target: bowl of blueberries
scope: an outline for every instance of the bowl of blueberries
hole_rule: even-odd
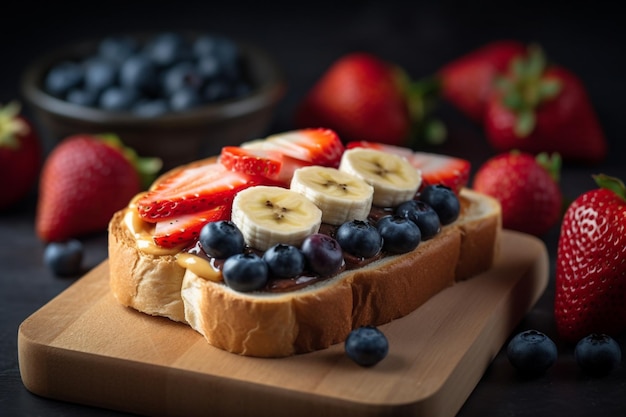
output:
[[[264,135],[271,124],[275,109],[285,93],[284,75],[274,59],[265,51],[257,46],[214,33],[186,33],[169,31],[147,34],[120,34],[74,44],[53,51],[37,60],[24,71],[21,85],[23,98],[52,144],[70,135],[84,133],[117,135],[126,144],[143,156],[158,156],[166,169],[207,156],[218,154],[222,146],[239,143]]]

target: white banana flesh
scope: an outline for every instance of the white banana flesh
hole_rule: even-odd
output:
[[[264,251],[278,243],[289,244],[299,246],[306,237],[318,232],[321,224],[322,212],[316,205],[303,195],[285,188],[272,186],[254,186],[239,192],[233,200],[231,219],[241,231],[247,244],[252,247]]]
[[[322,222],[333,225],[339,225],[350,220],[366,220],[371,209],[375,189],[361,178],[335,168],[316,166],[310,166],[295,170],[291,183],[290,189],[303,195],[315,204],[322,212]]]
[[[374,187],[373,204],[382,207],[394,207],[414,197],[421,184],[421,172],[414,167],[402,156],[386,153],[375,149],[359,148],[345,150],[338,169],[359,177]]]

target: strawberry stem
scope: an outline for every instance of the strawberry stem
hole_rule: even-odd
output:
[[[412,123],[411,147],[416,148],[419,142],[423,141],[427,144],[432,145],[439,145],[445,142],[447,138],[447,129],[444,123],[440,120],[433,117],[432,115],[439,101],[441,87],[440,82],[436,77],[428,77],[417,80],[407,81],[405,90],[407,98],[407,102]]]
[[[28,134],[29,130],[29,127],[19,116],[21,108],[18,102],[11,102],[4,107],[0,106],[0,147],[7,147],[14,150],[18,148],[20,144],[19,137]]]
[[[554,153],[551,155],[545,152],[542,152],[537,155],[535,159],[539,165],[546,169],[555,182],[559,183],[560,179],[560,175],[562,164],[562,159],[559,153]]]
[[[623,200],[626,201],[626,187],[624,183],[619,179],[615,177],[610,176],[603,174],[591,175],[599,187],[613,191],[617,195]]]
[[[135,150],[124,145],[120,138],[114,134],[107,133],[106,134],[95,135],[109,145],[119,150],[135,168],[140,178],[142,189],[147,189],[152,183],[162,168],[162,159],[155,157],[140,157]]]

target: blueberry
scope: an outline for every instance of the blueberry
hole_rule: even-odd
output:
[[[292,245],[281,244],[277,244],[270,248],[263,254],[263,258],[268,265],[269,271],[272,276],[279,278],[293,278],[302,274],[305,266],[305,258],[298,248]]]
[[[117,80],[118,70],[119,66],[112,61],[104,59],[91,59],[86,62],[85,69],[84,82],[86,89],[98,92],[115,84]]]
[[[53,273],[58,276],[74,276],[79,275],[82,271],[82,264],[84,248],[81,242],[75,239],[72,239],[64,242],[51,242],[45,247],[43,260],[45,265],[52,270]]]
[[[585,373],[595,376],[603,376],[608,374],[620,364],[621,360],[621,350],[617,342],[612,338],[605,334],[597,334],[593,333],[580,340],[577,344],[574,352],[577,363]]]
[[[58,97],[63,97],[69,90],[79,86],[83,82],[84,76],[84,72],[82,66],[76,62],[68,61],[64,61],[52,67],[50,71],[47,74],[44,81],[44,87],[48,93]]]
[[[167,67],[190,57],[191,53],[189,46],[181,34],[171,32],[157,34],[146,46],[145,51],[148,58],[159,67]]]
[[[123,88],[113,86],[103,91],[98,102],[99,107],[106,110],[117,111],[122,111],[131,109],[136,102],[139,96],[139,93],[133,89]]]
[[[167,101],[164,99],[155,99],[153,100],[141,100],[133,106],[132,111],[139,116],[148,118],[161,116],[169,111],[169,107]]]
[[[451,188],[443,185],[431,185],[424,188],[419,195],[419,199],[433,208],[438,215],[442,225],[446,225],[455,221],[458,217],[460,213],[460,203],[458,197]]]
[[[201,34],[193,41],[192,48],[194,55],[199,58],[208,56],[212,56],[216,55],[217,45],[220,41],[216,35],[208,34]]]
[[[156,92],[159,84],[157,69],[152,62],[142,55],[133,55],[123,62],[120,68],[119,78],[121,86],[128,89],[133,89],[148,94],[152,94]]]
[[[198,58],[196,69],[198,74],[200,75],[205,82],[209,81],[216,78],[220,72],[220,64],[218,59],[214,56],[204,56]]]
[[[210,222],[203,226],[200,233],[199,238],[200,245],[206,254],[215,258],[224,259],[243,252],[245,243],[243,235],[237,226],[232,221],[224,220],[222,221]]]
[[[182,111],[192,109],[197,107],[202,104],[202,99],[197,90],[189,87],[185,87],[175,92],[170,98],[168,103],[170,108],[174,111]]]
[[[557,348],[553,341],[546,335],[536,330],[527,330],[516,335],[512,338],[507,347],[507,355],[510,362],[519,373],[526,376],[535,376],[543,374],[556,362],[557,356]]]
[[[94,106],[97,105],[98,95],[95,91],[87,89],[76,88],[69,91],[66,96],[66,100],[71,103],[82,106]]]
[[[336,232],[336,238],[343,250],[357,257],[368,258],[375,256],[382,248],[383,243],[382,238],[378,230],[372,225],[365,221],[358,220],[354,220],[341,224]]]
[[[198,91],[202,83],[202,78],[196,66],[192,62],[186,61],[175,64],[164,71],[162,81],[164,93],[170,95],[183,88],[190,87]]]
[[[383,216],[377,223],[376,226],[383,240],[383,249],[393,254],[398,254],[410,252],[418,246],[421,240],[421,232],[417,225],[407,218],[394,215]]]
[[[317,233],[308,236],[303,242],[301,246],[301,250],[306,260],[307,266],[315,273],[321,276],[330,276],[338,272],[343,265],[344,261],[342,248],[338,242],[330,236],[321,233]]]
[[[262,288],[266,285],[268,278],[268,267],[266,262],[259,256],[253,253],[240,253],[227,258],[223,265],[222,273],[225,283],[231,288],[237,291],[246,292],[258,290]]]
[[[132,36],[119,35],[114,36],[110,36],[103,39],[98,46],[98,55],[108,60],[112,60],[119,63],[125,60],[132,55],[138,50],[138,43]]]
[[[203,97],[206,102],[214,102],[228,98],[231,96],[231,88],[230,84],[225,80],[221,79],[217,79],[206,84],[202,93]]]
[[[439,217],[432,207],[422,201],[416,200],[413,199],[400,204],[395,210],[395,214],[406,217],[417,225],[420,230],[422,239],[427,240],[435,236],[440,231],[441,227]]]
[[[388,341],[385,335],[378,328],[371,326],[363,326],[351,331],[345,342],[345,349],[347,356],[359,365],[366,367],[372,366],[378,363],[387,356],[389,347]]]

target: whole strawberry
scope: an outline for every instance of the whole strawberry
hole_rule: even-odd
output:
[[[441,84],[441,93],[442,97],[471,119],[482,126],[487,102],[495,87],[495,80],[502,74],[506,72],[513,59],[526,53],[526,47],[524,43],[513,40],[498,40],[489,43],[458,58],[444,65],[437,74]]]
[[[128,204],[131,198],[142,190],[142,176],[137,167],[141,167],[146,172],[156,173],[160,168],[159,160],[147,160],[135,165],[137,158],[131,150],[124,148],[116,137],[79,134],[67,138],[55,147],[46,160],[41,173],[35,225],[37,234],[44,242],[62,241],[86,234],[105,230],[114,212]]]
[[[39,137],[33,125],[20,112],[20,106],[16,103],[11,103],[4,107],[0,107],[0,178],[5,179],[0,197],[0,210],[13,205],[26,196],[34,187],[38,177],[41,166],[42,151]]]
[[[607,143],[602,129],[583,84],[579,78],[566,68],[548,63],[539,47],[530,47],[527,57],[515,59],[509,72],[499,80],[497,91],[492,94],[487,104],[484,122],[485,133],[492,146],[499,151],[516,149],[535,154],[542,152],[554,153],[558,152],[564,160],[588,163],[596,163],[602,161],[607,153]]]
[[[501,202],[503,227],[538,236],[543,235],[558,222],[561,214],[562,204],[562,193],[559,187],[558,180],[560,168],[560,159],[557,153],[551,157],[546,154],[541,154],[536,157],[527,153],[512,151],[497,155],[484,163],[477,171],[472,185],[475,190],[494,197]]]
[[[621,180],[604,175],[599,175],[593,177],[600,188],[589,191],[581,195],[568,207],[562,223],[557,253],[554,313],[558,332],[564,340],[574,343],[591,333],[601,333],[616,335],[626,330],[626,248],[626,188]]]
[[[300,102],[296,110],[295,123],[298,128],[321,127],[333,129],[344,142],[360,140],[396,145],[405,145],[420,134],[430,141],[441,140],[444,128],[436,121],[426,119],[429,112],[429,98],[434,92],[435,85],[427,80],[419,82],[410,82],[405,72],[398,66],[385,61],[373,54],[354,52],[343,56],[331,65]]]

